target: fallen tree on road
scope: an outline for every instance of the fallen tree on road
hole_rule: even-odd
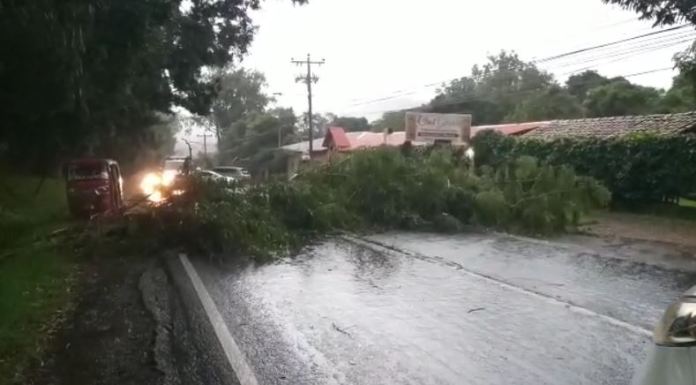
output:
[[[472,172],[468,159],[458,152],[445,149],[431,149],[422,153],[405,153],[397,149],[383,148],[359,152],[337,162],[328,163],[306,172],[291,182],[272,182],[243,189],[225,184],[192,179],[188,193],[153,211],[140,226],[145,230],[140,234],[172,247],[181,247],[196,253],[266,257],[282,254],[303,244],[308,238],[336,231],[365,231],[375,229],[422,229],[434,231],[459,231],[467,224],[530,234],[546,234],[565,231],[577,225],[581,216],[593,208],[608,205],[610,193],[593,178],[577,176],[570,167],[545,165],[530,157],[521,157],[493,168],[485,168],[477,175]]]

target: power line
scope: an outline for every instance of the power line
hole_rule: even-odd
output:
[[[639,53],[652,51],[656,48],[660,48],[680,44],[689,40],[696,38],[696,33],[690,32],[689,33],[672,36],[667,38],[661,37],[661,39],[648,43],[629,46],[603,54],[566,62],[551,67],[553,68],[562,68],[591,62],[632,53]]]
[[[565,63],[557,68],[561,68],[587,64],[605,59],[620,57],[615,60],[611,60],[601,64],[606,64],[622,60],[624,60],[629,57],[657,50],[671,47],[691,41],[691,38],[687,39],[677,39],[666,41],[655,42],[641,47],[633,47],[633,49],[617,52],[612,54],[599,57],[594,57],[587,60],[570,63]],[[402,90],[396,92],[392,95],[369,100],[357,103],[350,104],[351,107],[355,106],[359,106],[372,104],[395,99],[401,97],[415,94],[419,90],[412,90],[408,92]],[[571,74],[594,68],[600,64],[584,67],[561,75]],[[447,81],[439,83],[431,83],[420,87],[426,88],[440,85]],[[459,79],[457,78],[448,80],[451,81]],[[691,36],[696,38],[696,33]]]
[[[616,56],[615,59],[606,61],[588,66],[583,67],[569,72],[564,73],[563,75],[569,75],[573,74],[587,70],[594,69],[599,66],[617,62],[622,61],[634,56],[650,53],[660,50],[677,46],[692,41],[692,39],[682,39],[684,40],[677,41],[673,43],[665,44],[658,46],[650,47],[650,49],[638,51],[638,52],[619,54],[621,55],[610,55],[605,58],[609,59]]]
[[[307,87],[308,105],[308,115],[309,137],[309,156],[312,157],[313,148],[313,123],[312,116],[313,118],[312,103],[312,83],[316,83],[318,81],[318,77],[312,74],[312,65],[321,65],[325,63],[324,59],[317,61],[312,61],[309,53],[308,52],[306,60],[296,60],[291,58],[291,63],[298,65],[305,65],[307,70],[306,75],[296,77],[296,81],[305,83]]]
[[[366,100],[351,104],[348,106],[356,106],[373,104],[377,102],[389,100],[400,97],[415,94],[420,89],[425,88],[429,88],[443,85],[445,83],[460,79],[462,77],[457,77],[437,82],[425,84],[417,87],[418,88],[405,89],[392,92],[389,96],[382,97],[375,99]]]
[[[408,111],[412,111],[424,107],[437,108],[457,105],[462,103],[480,101],[488,101],[488,99],[475,96],[460,98],[444,103],[439,103],[431,105],[424,105],[408,107],[399,109],[379,110],[368,112],[364,114],[371,114]],[[675,69],[673,67],[663,67],[665,68],[660,68],[623,75],[616,76],[626,78]],[[527,89],[514,91],[505,94],[507,95],[519,95],[538,91],[542,91],[548,88],[548,86],[543,87],[535,87]],[[582,82],[576,83],[577,85],[594,84],[590,81]]]
[[[618,57],[618,59],[586,67],[562,74],[565,75],[574,73],[593,68],[599,65],[624,60],[630,57],[644,53],[675,46],[691,41],[691,37],[689,39],[662,41],[643,46],[629,47],[634,49],[624,51],[620,51],[612,54],[599,57],[588,58],[587,60],[565,63],[561,66],[554,68],[561,68],[586,64],[609,58]],[[395,99],[417,93],[421,89],[442,85],[462,78],[460,77],[444,80],[441,82],[425,84],[416,89],[396,91],[390,95],[374,99],[370,99],[348,105],[351,107],[368,105]],[[693,37],[696,37],[694,33]]]
[[[658,31],[655,31],[631,37],[623,39],[588,47],[567,52],[532,61],[534,63],[542,63],[574,55],[585,52],[608,47],[627,42],[639,39],[646,37],[657,35],[681,29],[692,26],[687,24],[688,25],[677,26]]]
[[[675,40],[687,36],[696,36],[692,31],[685,33],[679,30],[691,26],[687,24],[666,29],[642,34],[623,39],[568,52],[537,60],[531,63],[550,62],[561,58],[565,58],[582,53],[614,46],[621,43],[630,42],[639,43],[632,46],[623,47],[624,51],[614,52],[607,56],[601,57],[593,57],[575,62],[565,62],[560,68],[590,63],[608,57],[614,57],[626,54],[626,57],[630,57],[648,50],[652,50],[666,48],[669,46],[680,44],[689,40]],[[437,86],[460,79],[462,77],[456,77],[439,82],[431,83],[409,89],[403,89],[394,91],[388,95],[382,97],[360,101],[351,104],[348,106],[353,107],[373,104],[390,100],[414,94],[423,89]],[[665,36],[654,37],[663,34],[668,34]],[[662,44],[670,44],[663,47]],[[643,39],[647,37],[652,37],[649,39]]]

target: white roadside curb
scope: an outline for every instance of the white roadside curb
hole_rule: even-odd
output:
[[[236,374],[241,385],[258,385],[257,379],[251,368],[248,364],[243,354],[234,340],[221,315],[195,269],[185,254],[179,254],[179,258],[194,288],[218,339],[228,361],[233,370]]]

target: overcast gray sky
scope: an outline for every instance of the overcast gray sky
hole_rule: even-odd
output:
[[[291,57],[304,58],[309,51],[316,59],[325,58],[327,63],[315,70],[320,79],[315,88],[315,111],[377,118],[385,111],[415,106],[428,101],[442,81],[467,75],[472,65],[486,62],[486,56],[505,49],[517,51],[524,60],[531,60],[653,31],[650,21],[639,21],[636,14],[595,0],[494,0],[482,1],[448,0],[312,0],[306,6],[293,6],[290,0],[267,0],[253,18],[259,29],[249,52],[241,65],[262,71],[267,77],[269,92],[283,92],[277,104],[294,107],[297,114],[306,110],[306,89],[293,79],[303,70],[289,63]],[[672,56],[689,45],[685,42],[675,45],[691,29],[615,46],[609,49],[539,65],[563,81],[571,71],[593,65],[600,73],[610,76],[625,75],[672,66]],[[673,71],[669,70],[631,77],[632,82],[663,88],[670,86]],[[372,101],[384,97],[392,98],[381,102]]]

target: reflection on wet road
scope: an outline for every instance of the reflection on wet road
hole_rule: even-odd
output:
[[[260,267],[222,268],[199,262],[195,264],[234,336],[262,384],[511,384],[627,384],[650,344],[648,331],[670,302],[696,281],[694,274],[645,265],[594,253],[575,246],[564,246],[495,235],[444,236],[403,234],[385,234],[362,240],[332,240],[316,245],[295,258]]]

